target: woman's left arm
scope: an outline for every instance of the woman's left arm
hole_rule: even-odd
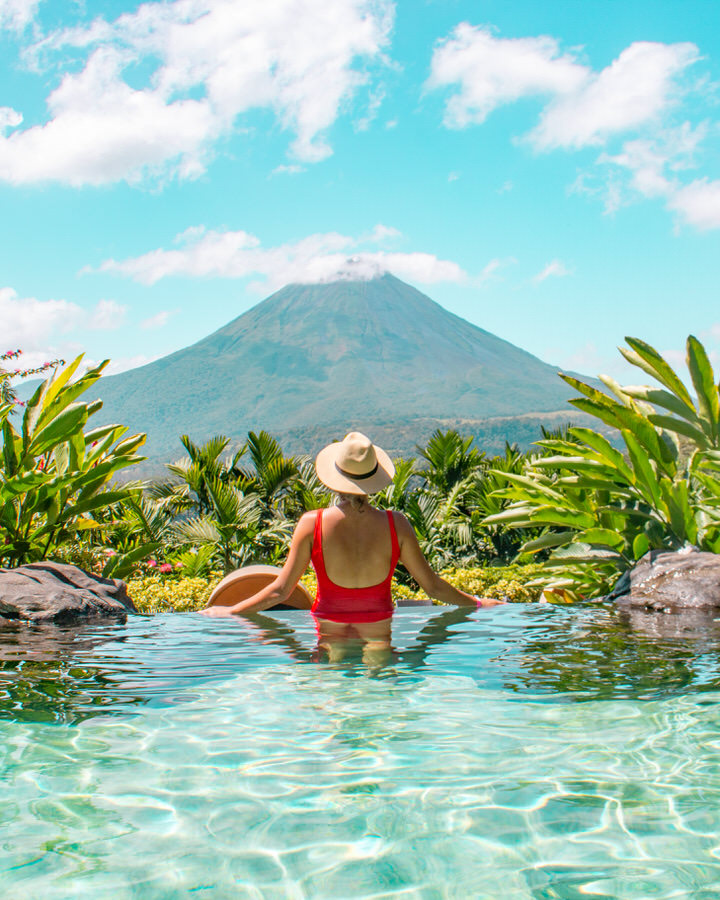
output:
[[[232,606],[211,606],[201,610],[201,614],[211,617],[220,617],[238,614],[248,614],[262,611],[284,602],[289,598],[310,562],[316,512],[303,514],[295,529],[286,561],[280,573],[273,582],[252,596]]]

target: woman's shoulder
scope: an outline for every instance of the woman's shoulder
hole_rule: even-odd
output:
[[[316,521],[320,511],[318,510],[311,510],[302,514],[296,525],[296,531],[302,533],[313,530],[315,526]]]

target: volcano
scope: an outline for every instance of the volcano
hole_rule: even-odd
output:
[[[180,457],[179,435],[186,432],[197,442],[219,433],[241,441],[249,430],[266,430],[279,438],[286,452],[310,452],[353,429],[363,430],[394,454],[406,454],[437,427],[454,427],[477,436],[489,430],[501,439],[518,440],[518,428],[537,438],[541,421],[567,420],[570,410],[562,412],[572,391],[558,376],[557,368],[451,313],[419,291],[388,273],[370,280],[288,285],[193,345],[141,367],[102,379],[96,387],[105,404],[93,423],[116,421],[148,434],[145,452],[154,461]]]

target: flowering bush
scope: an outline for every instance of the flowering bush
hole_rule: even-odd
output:
[[[222,574],[218,573],[210,578],[184,578],[170,579],[157,575],[143,575],[128,579],[128,592],[139,612],[146,614],[169,612],[186,612],[199,610],[205,607],[212,591],[222,578]]]

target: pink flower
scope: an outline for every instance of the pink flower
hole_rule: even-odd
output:
[[[169,573],[173,571],[173,567],[170,563],[165,563],[159,566],[159,572],[164,573]]]
[[[177,569],[181,569],[183,568],[183,564],[181,562],[177,562],[175,565],[176,570]]]
[[[153,568],[157,566],[157,563],[155,559],[149,559],[146,564],[149,568]]]

